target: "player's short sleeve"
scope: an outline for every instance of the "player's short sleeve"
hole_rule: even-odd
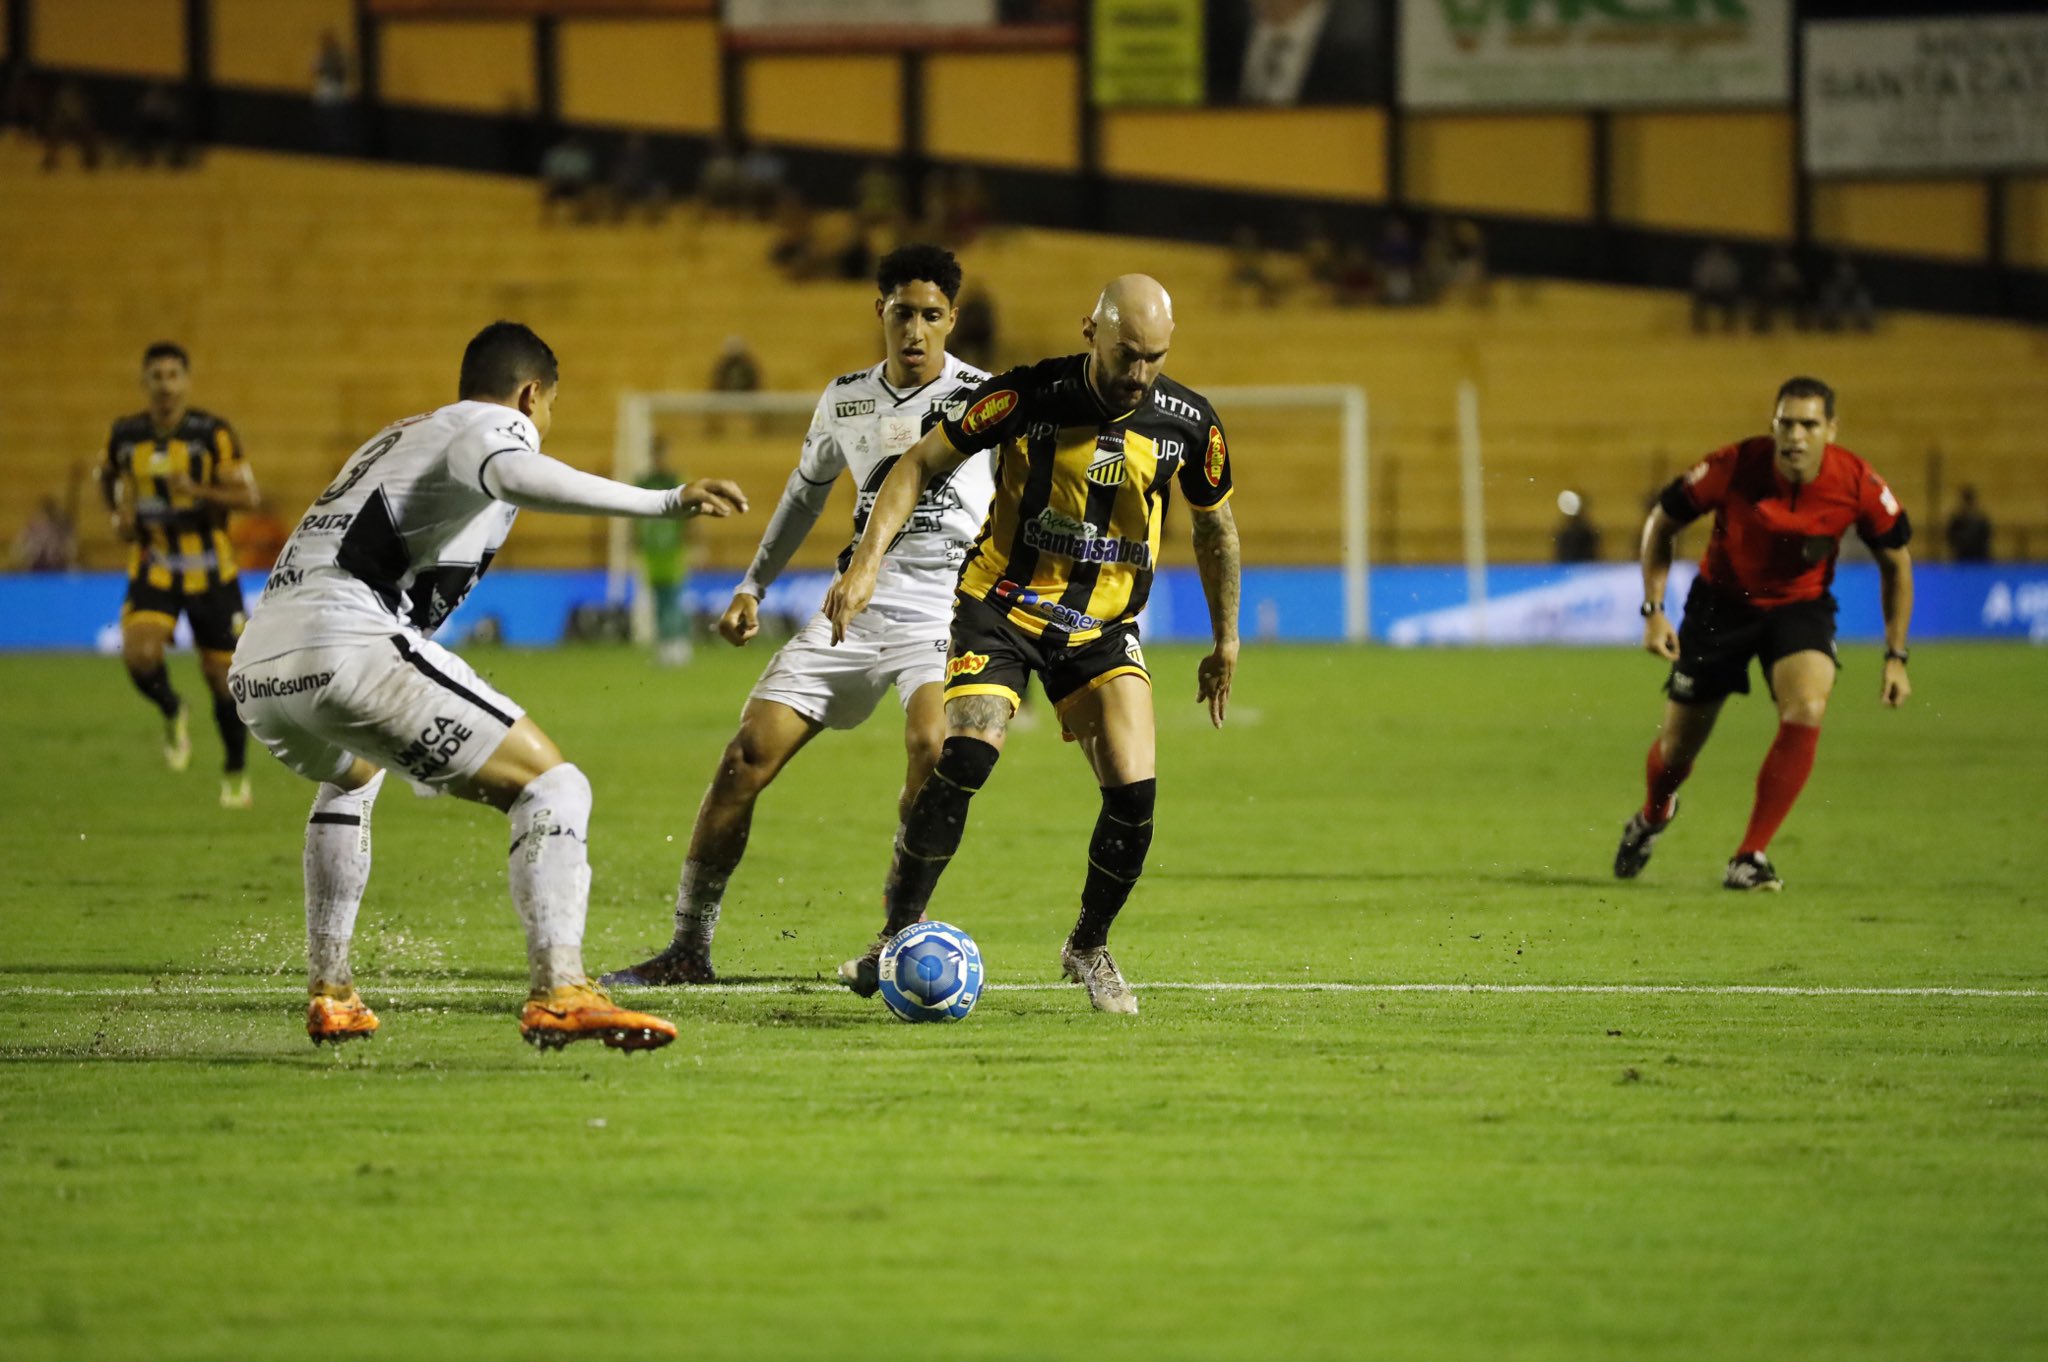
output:
[[[1183,460],[1177,478],[1182,494],[1191,506],[1204,509],[1215,508],[1228,499],[1234,489],[1226,435],[1218,416],[1210,410],[1201,447],[1190,457]]]
[[[949,443],[961,454],[971,454],[990,449],[1017,435],[1024,425],[1033,390],[1033,370],[1020,367],[995,376],[954,397],[948,406],[942,425]]]
[[[1911,537],[1911,524],[1906,512],[1890,489],[1875,472],[1865,473],[1860,490],[1856,529],[1863,541],[1874,549],[1896,549],[1905,547]]]
[[[240,440],[227,421],[219,420],[214,426],[211,437],[214,479],[218,481],[223,473],[235,472],[246,466],[246,456]]]
[[[503,454],[540,452],[537,431],[522,414],[508,411],[505,420],[492,415],[475,420],[456,435],[446,448],[445,458],[448,471],[456,481],[494,499],[499,499],[484,479],[491,460]]]
[[[828,388],[816,407],[801,450],[797,470],[800,477],[811,486],[830,486],[848,466],[835,421],[833,392]]]
[[[1669,518],[1684,525],[1722,505],[1732,484],[1741,446],[1731,445],[1715,451],[1674,480],[1660,494],[1659,503]]]

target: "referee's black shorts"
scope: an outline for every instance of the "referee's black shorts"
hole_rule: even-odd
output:
[[[1717,588],[1703,578],[1696,578],[1687,595],[1679,635],[1680,654],[1665,683],[1666,694],[1679,703],[1710,703],[1750,691],[1749,666],[1752,659],[1759,660],[1768,687],[1771,669],[1781,659],[1799,651],[1822,651],[1839,665],[1836,643],[1836,601],[1829,592],[1810,600],[1763,608]]]

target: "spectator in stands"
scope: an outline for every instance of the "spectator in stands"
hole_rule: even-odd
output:
[[[1557,504],[1562,518],[1553,536],[1554,556],[1557,563],[1566,564],[1591,562],[1600,559],[1601,534],[1590,518],[1585,498],[1576,491],[1568,489],[1559,494]]]
[[[761,386],[761,373],[759,364],[743,336],[734,334],[727,337],[713,367],[709,385],[713,391],[727,393],[746,393],[758,391]]]
[[[908,217],[906,190],[902,176],[886,162],[874,161],[862,171],[856,182],[854,211],[857,222],[864,228],[895,228]]]
[[[654,170],[648,141],[644,134],[632,133],[623,143],[611,174],[607,196],[614,221],[620,221],[637,210],[651,223],[660,223],[666,216],[670,198],[669,187]]]
[[[1433,238],[1438,242],[1438,253],[1431,269],[1433,296],[1442,301],[1463,302],[1482,307],[1491,302],[1484,233],[1471,219],[1446,220],[1439,218]]]
[[[558,209],[566,209],[573,220],[586,221],[590,216],[597,175],[596,159],[589,146],[578,137],[571,135],[559,140],[545,150],[541,159],[540,170],[543,192],[543,215],[552,219]]]
[[[12,564],[15,571],[37,573],[68,571],[77,564],[75,526],[55,497],[45,496],[16,537],[12,549]]]
[[[1706,334],[1717,317],[1722,331],[1732,332],[1736,326],[1743,285],[1742,268],[1732,252],[1724,243],[1714,242],[1706,247],[1694,261],[1691,274],[1691,325],[1696,333]]]
[[[729,140],[721,137],[713,145],[699,172],[696,194],[701,205],[708,213],[723,217],[735,215],[745,209],[745,193],[739,154]]]
[[[1278,286],[1266,263],[1265,254],[1255,229],[1242,224],[1233,232],[1226,271],[1224,299],[1227,306],[1241,307],[1248,297],[1257,306],[1271,308],[1279,300]]]
[[[788,187],[783,191],[776,215],[769,253],[769,261],[788,279],[800,280],[812,277],[820,270],[820,256],[813,213],[799,191]]]
[[[958,302],[956,320],[948,348],[968,363],[985,370],[994,371],[997,345],[997,316],[993,298],[978,280],[969,283]]]
[[[189,163],[191,152],[183,100],[171,86],[162,82],[153,82],[146,88],[137,105],[127,149],[128,159],[135,165],[153,166],[161,159],[168,168],[181,168]]]
[[[1816,319],[1823,330],[1833,331],[1850,328],[1867,333],[1874,330],[1876,318],[1873,298],[1852,260],[1845,254],[1837,254],[1831,272],[1820,290]]]
[[[742,152],[738,163],[740,187],[745,204],[756,217],[766,219],[779,202],[786,182],[786,165],[780,156],[766,147],[756,144]]]
[[[43,171],[48,172],[57,168],[64,147],[76,145],[83,168],[95,171],[99,166],[100,136],[91,104],[83,88],[74,80],[66,79],[57,85],[43,111],[42,137],[44,144]]]
[[[1324,218],[1319,215],[1311,215],[1305,220],[1299,256],[1300,269],[1306,282],[1327,297],[1336,285],[1340,266],[1339,247]]]
[[[1965,485],[1959,489],[1959,504],[1948,520],[1945,529],[1945,539],[1951,561],[1962,563],[1979,563],[1992,561],[1993,524],[1980,505],[1975,486]]]
[[[1420,253],[1411,225],[1400,214],[1390,214],[1384,221],[1373,251],[1373,263],[1378,275],[1380,303],[1396,306],[1411,304],[1419,300],[1419,275]]]
[[[330,151],[345,152],[351,148],[354,140],[350,108],[351,80],[351,63],[349,53],[333,29],[322,32],[312,65],[312,86],[311,99],[324,142]]]
[[[1781,248],[1774,252],[1764,272],[1753,306],[1753,329],[1760,334],[1771,333],[1782,315],[1790,318],[1796,328],[1802,331],[1811,328],[1812,316],[1805,277],[1791,251]]]
[[[1346,307],[1368,305],[1378,297],[1378,276],[1371,255],[1362,243],[1353,242],[1344,246],[1338,259],[1331,297],[1336,305]]]

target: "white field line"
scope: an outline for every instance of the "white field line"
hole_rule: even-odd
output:
[[[2034,999],[2048,998],[2048,989],[1947,986],[1823,986],[1712,984],[1509,984],[1505,983],[1237,981],[1201,982],[1134,982],[1136,990],[1222,993],[1450,994],[1783,997]],[[0,997],[127,998],[216,996],[245,998],[299,993],[296,982],[188,983],[171,974],[155,985],[71,988],[37,985],[0,985]],[[515,981],[486,984],[450,980],[444,983],[409,983],[391,988],[364,981],[359,985],[372,1000],[429,999],[442,997],[513,996],[521,991]],[[694,985],[660,992],[678,997],[694,995],[800,995],[840,992],[836,982],[822,980],[811,982]],[[1049,992],[1076,988],[1073,984],[1032,982],[987,984],[989,992]],[[656,990],[627,989],[638,997]]]

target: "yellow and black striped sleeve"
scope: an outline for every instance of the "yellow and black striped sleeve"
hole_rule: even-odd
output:
[[[1178,481],[1183,494],[1191,506],[1201,509],[1212,509],[1224,503],[1231,495],[1233,484],[1227,441],[1220,419],[1210,408],[1206,413],[1208,419],[1202,447],[1195,457],[1184,460],[1178,474]]]

